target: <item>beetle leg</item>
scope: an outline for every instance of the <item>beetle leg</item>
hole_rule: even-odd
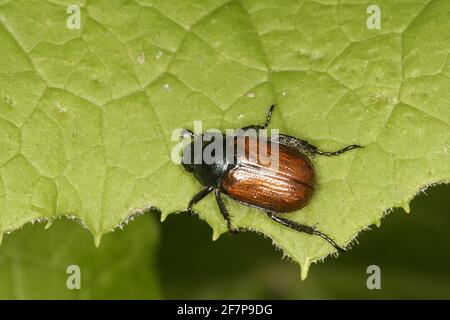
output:
[[[277,140],[281,144],[288,146],[293,147],[303,153],[308,153],[313,155],[317,154],[325,156],[334,156],[339,155],[347,151],[358,148],[363,148],[359,145],[351,145],[339,150],[332,152],[324,151],[320,150],[315,146],[311,144],[304,140],[299,139],[288,135],[280,134],[270,138],[273,140]]]
[[[334,156],[339,155],[347,151],[358,148],[363,148],[362,146],[358,145],[351,145],[342,149],[332,152],[322,151],[318,149],[316,151],[317,154],[325,156]]]
[[[317,147],[308,143],[307,141],[299,139],[298,138],[283,134],[279,134],[272,137],[271,136],[271,140],[273,140],[277,141],[281,144],[287,146],[292,147],[296,149],[302,153],[313,154],[317,153]]]
[[[221,213],[223,217],[226,221],[229,232],[233,233],[237,233],[238,231],[238,229],[237,229],[232,226],[231,219],[229,213],[221,196],[221,193],[219,189],[215,189],[215,193],[216,199],[217,202]]]
[[[317,225],[316,225],[312,227],[300,224],[296,222],[280,217],[277,215],[271,212],[267,212],[267,215],[273,220],[283,225],[291,228],[300,232],[304,232],[308,234],[320,236],[333,246],[337,251],[341,252],[345,252],[346,250],[338,245],[335,241],[325,234],[315,229]]]
[[[244,127],[239,130],[241,130],[245,132],[246,130],[253,129],[257,131],[266,129],[269,125],[270,123],[272,114],[275,107],[275,105],[271,105],[267,114],[267,116],[264,124],[262,125],[252,125]]]
[[[260,126],[259,125],[260,129],[265,129],[269,126],[271,119],[273,111],[275,107],[275,105],[271,105],[271,107],[270,107],[266,117],[266,120],[264,124],[264,125]]]
[[[208,195],[214,188],[213,186],[208,186],[210,187],[206,187],[196,194],[190,201],[188,207],[187,212],[189,215],[193,215],[193,206],[196,204]]]

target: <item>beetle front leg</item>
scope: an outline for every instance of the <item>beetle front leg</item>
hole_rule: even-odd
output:
[[[273,111],[275,107],[275,105],[271,105],[271,107],[269,109],[267,114],[265,123],[261,126],[260,124],[259,128],[261,129],[265,129],[269,126],[271,119]]]
[[[188,205],[187,212],[189,215],[193,215],[194,214],[193,210],[193,206],[196,204],[208,195],[214,188],[213,186],[208,186],[210,187],[206,187],[196,194],[190,201]]]
[[[334,248],[340,252],[346,252],[346,250],[337,244],[335,241],[325,234],[317,230],[316,231],[316,226],[312,227],[308,226],[280,217],[276,214],[271,212],[267,212],[267,215],[273,220],[280,224],[293,229],[297,231],[306,233],[308,234],[320,236],[333,246]]]
[[[229,232],[233,233],[237,233],[239,231],[238,229],[233,227],[231,221],[231,219],[229,213],[221,196],[221,193],[219,189],[216,189],[215,192],[216,200],[219,207],[221,213],[223,217],[226,221]]]

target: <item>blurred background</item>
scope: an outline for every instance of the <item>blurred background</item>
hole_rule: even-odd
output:
[[[159,256],[162,289],[165,298],[184,299],[374,299],[450,299],[450,185],[440,185],[429,188],[426,193],[418,196],[410,203],[411,213],[407,214],[401,209],[397,209],[382,220],[380,228],[373,226],[371,231],[361,232],[353,249],[337,258],[329,257],[323,262],[311,266],[308,278],[304,281],[299,280],[299,267],[286,259],[282,260],[282,252],[274,250],[271,240],[250,232],[224,236],[212,243],[210,228],[204,223],[186,216],[170,216],[162,225],[162,235]],[[381,270],[381,290],[368,290],[366,284],[368,276],[366,272],[369,265],[378,265]]]
[[[159,214],[148,214],[140,216],[126,226],[123,232],[117,231],[104,236],[99,248],[95,248],[92,236],[76,222],[65,218],[56,220],[48,230],[44,230],[45,223],[30,224],[10,235],[6,235],[0,248],[0,299],[450,299],[450,185],[440,185],[428,189],[425,194],[420,194],[411,202],[411,213],[407,214],[401,209],[396,209],[382,221],[381,227],[361,233],[353,249],[337,258],[329,257],[324,262],[311,266],[308,278],[300,282],[299,267],[285,258],[271,245],[271,240],[250,232],[223,236],[213,243],[210,227],[199,219],[185,215],[172,215],[163,223],[159,223]],[[366,285],[368,265],[378,265],[381,270],[381,290],[369,290]],[[81,271],[81,290],[68,290],[67,279],[71,274],[66,270],[69,265],[78,265]]]

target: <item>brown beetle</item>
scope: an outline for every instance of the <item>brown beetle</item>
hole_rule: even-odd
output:
[[[185,130],[184,135],[189,135],[193,141],[183,150],[182,165],[189,172],[193,173],[196,179],[205,187],[191,199],[186,212],[193,214],[193,206],[214,190],[220,211],[227,222],[229,231],[234,232],[238,231],[232,225],[229,213],[222,199],[222,193],[246,205],[261,209],[273,220],[283,225],[301,232],[317,235],[325,239],[339,251],[346,251],[330,237],[312,227],[295,222],[280,216],[281,214],[296,211],[308,204],[313,194],[315,183],[315,170],[307,155],[314,155],[335,156],[352,149],[362,147],[358,145],[351,145],[334,152],[322,151],[305,141],[288,135],[280,134],[269,138],[259,135],[260,130],[266,129],[269,124],[275,106],[271,106],[264,125],[253,125],[239,129],[237,134],[230,136],[218,134],[205,138],[206,134],[195,135],[191,130]],[[212,141],[217,141],[223,150],[229,150],[232,145],[232,152],[217,152],[211,147]],[[204,158],[206,149],[212,150],[213,161]]]

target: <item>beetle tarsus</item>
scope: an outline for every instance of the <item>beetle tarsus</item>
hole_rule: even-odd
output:
[[[337,244],[335,241],[325,234],[317,230],[313,230],[313,232],[312,234],[319,236],[325,240],[335,248],[338,252],[343,253],[347,251],[347,250]]]
[[[358,145],[351,145],[342,149],[332,152],[323,151],[318,149],[314,152],[317,154],[325,156],[336,156],[353,149],[362,148],[363,148],[362,146]]]
[[[271,119],[272,114],[275,107],[275,105],[271,105],[267,114],[266,120],[264,124],[265,125],[260,126],[261,129],[265,129],[269,126]]]
[[[228,231],[232,234],[234,235],[239,233],[240,232],[239,228],[234,228],[236,227],[231,226],[231,224],[228,224]]]
[[[196,213],[192,210],[186,210],[187,215],[192,216],[196,215],[194,214]]]
[[[275,105],[271,105],[271,106],[268,111],[265,122],[263,125],[251,125],[238,129],[242,132],[244,132],[250,129],[256,130],[257,131],[266,129],[269,125],[271,121],[272,114],[275,107]]]
[[[306,233],[308,234],[320,236],[322,238],[332,245],[337,251],[341,252],[345,252],[346,250],[337,244],[335,241],[325,234],[317,230],[316,231],[317,225],[315,225],[312,227],[301,224],[298,223],[278,216],[278,215],[271,212],[267,212],[267,215],[273,220],[281,224],[281,225],[289,227],[297,231]]]
[[[226,221],[229,232],[235,234],[239,232],[239,230],[232,225],[231,220],[229,213],[221,196],[221,193],[219,189],[215,189],[215,193],[216,199],[217,202],[221,213],[223,217]]]

